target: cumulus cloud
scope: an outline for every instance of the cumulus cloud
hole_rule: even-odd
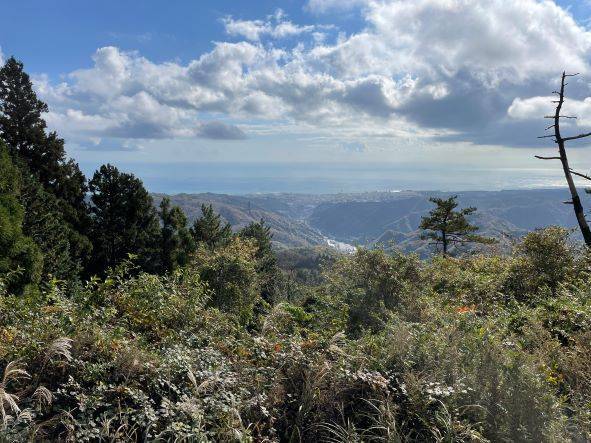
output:
[[[535,97],[524,99],[517,97],[513,101],[507,112],[510,117],[515,119],[522,120],[533,119],[552,114],[553,111],[551,102],[555,97],[548,96],[546,97]]]
[[[551,102],[557,98],[553,96],[540,96],[523,99],[518,97],[512,103],[507,112],[510,117],[516,120],[532,120],[539,119],[543,116],[554,115],[556,105]],[[576,116],[577,120],[564,121],[564,127],[574,126],[587,128],[591,126],[591,97],[580,100],[566,100],[562,112],[563,115]]]
[[[230,16],[223,19],[223,23],[225,27],[226,33],[232,36],[240,36],[252,41],[257,41],[266,36],[278,39],[295,36],[306,33],[310,33],[316,30],[317,26],[309,25],[301,26],[294,23],[287,19],[283,11],[279,9],[265,20],[245,20],[235,19]]]
[[[554,89],[558,74],[563,68],[590,76],[591,33],[579,26],[568,12],[552,2],[532,0],[369,0],[338,2],[346,7],[364,6],[358,10],[366,24],[361,31],[332,38],[316,35],[319,27],[294,24],[280,12],[260,20],[248,21],[226,18],[223,23],[228,34],[245,39],[241,41],[215,43],[213,49],[188,63],[155,63],[134,52],[125,52],[115,47],[99,48],[93,56],[93,67],[70,73],[61,84],[53,84],[43,77],[37,80],[38,91],[51,105],[50,124],[60,129],[90,136],[127,139],[197,137],[238,140],[247,136],[241,129],[226,122],[269,124],[302,124],[314,130],[352,136],[368,129],[409,137],[434,137],[478,143],[523,144],[535,138],[537,128],[532,122],[541,106],[540,98]],[[577,110],[585,114],[587,85],[582,81],[571,86],[582,105]],[[310,0],[307,7],[316,12],[327,11],[338,3],[330,0]],[[277,49],[276,39],[310,34],[304,45],[297,41]],[[519,123],[524,130],[519,141],[505,130]]]

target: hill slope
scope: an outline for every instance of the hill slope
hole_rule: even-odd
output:
[[[350,244],[363,245],[394,242],[396,246],[407,251],[426,252],[427,246],[419,237],[418,227],[421,219],[432,207],[428,197],[457,195],[461,207],[476,206],[478,210],[472,221],[481,227],[481,233],[501,239],[501,246],[507,245],[515,239],[536,228],[553,225],[569,228],[577,227],[571,207],[561,203],[569,197],[567,189],[480,191],[452,193],[403,191],[399,192],[378,192],[354,194],[315,195],[301,194],[264,194],[237,196],[214,194],[180,194],[171,196],[172,202],[182,207],[191,221],[199,216],[201,203],[212,204],[221,215],[237,229],[262,218],[271,226],[276,247],[301,247],[327,244],[327,238]],[[155,199],[158,204],[162,196],[156,193]]]

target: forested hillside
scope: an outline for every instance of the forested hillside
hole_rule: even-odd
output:
[[[556,224],[571,224],[548,195],[499,193],[485,205],[480,194],[461,194],[458,200],[445,194],[406,193],[376,200],[376,195],[338,196],[151,196],[139,178],[106,163],[87,180],[73,160],[67,158],[60,135],[47,131],[43,116],[48,107],[37,98],[22,64],[10,57],[0,73],[0,441],[424,442],[583,441],[591,440],[591,257],[578,238],[559,226],[538,229],[552,216]],[[307,246],[322,243],[325,236],[369,245],[347,256],[324,248],[296,248],[277,251],[273,243]],[[424,257],[374,244],[385,237],[406,248],[406,235],[421,243]],[[506,228],[524,235],[502,245],[491,234]],[[478,243],[478,254],[466,247]]]
[[[416,252],[425,258],[432,252],[432,248],[420,239],[419,221],[430,209],[429,197],[458,195],[458,201],[465,206],[476,206],[479,210],[474,216],[482,232],[498,239],[501,243],[501,252],[509,252],[514,242],[531,230],[551,226],[573,228],[577,225],[572,215],[572,209],[562,202],[568,198],[568,189],[552,189],[446,193],[412,191],[322,195],[298,194],[265,194],[234,196],[214,194],[181,194],[169,196],[172,202],[182,208],[191,220],[200,216],[200,207],[203,203],[212,204],[224,218],[237,228],[262,218],[270,225],[275,246],[279,248],[326,245],[327,238],[358,246],[372,246],[377,244],[398,248],[407,252]],[[159,201],[162,195],[155,195],[155,202]]]

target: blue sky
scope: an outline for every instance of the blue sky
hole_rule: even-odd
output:
[[[45,1],[41,0],[23,0],[5,3],[2,7],[4,17],[0,31],[2,46],[7,54],[17,54],[32,72],[43,72],[55,77],[74,70],[91,65],[90,57],[97,48],[114,45],[124,50],[138,50],[146,57],[155,62],[178,60],[185,63],[212,49],[212,42],[228,39],[221,20],[228,15],[255,20],[273,13],[280,7],[296,22],[307,21],[334,23],[330,18],[306,12],[302,1],[287,0],[279,1],[265,0],[247,1],[225,0],[173,0],[165,2],[158,0],[124,1],[118,0],[103,0],[99,2],[89,2],[70,0]],[[354,14],[339,14],[338,21],[349,30],[363,24]]]
[[[590,2],[519,0],[262,0],[82,1],[66,0],[41,1],[23,0],[4,4],[0,40],[0,55],[20,58],[33,78],[39,94],[49,105],[48,124],[66,139],[69,153],[88,171],[107,161],[141,171],[157,181],[160,174],[170,175],[174,164],[231,162],[234,175],[239,163],[384,164],[410,172],[422,164],[448,171],[485,168],[535,172],[550,166],[533,162],[532,154],[552,151],[546,142],[535,139],[545,124],[540,118],[549,109],[547,94],[554,89],[558,74],[564,68],[582,73],[570,87],[571,110],[582,118],[568,130],[577,131],[591,127],[591,61]],[[586,145],[580,142],[572,156],[583,169],[591,167]],[[557,183],[548,177],[548,186]]]

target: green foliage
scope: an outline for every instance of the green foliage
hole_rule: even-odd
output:
[[[403,311],[417,301],[412,298],[417,294],[417,289],[420,284],[420,263],[416,257],[403,255],[399,253],[388,255],[382,250],[360,250],[352,259],[344,258],[327,272],[328,292],[339,294],[348,309],[348,317],[347,333],[353,336],[358,336],[363,330],[378,331],[383,328],[393,312],[397,310]]]
[[[114,307],[120,314],[121,318],[125,323],[127,329],[143,334],[150,340],[155,342],[202,326],[200,315],[210,295],[206,285],[200,281],[199,274],[187,269],[182,271],[177,271],[167,276],[160,277],[142,273],[136,278],[125,278],[121,280],[116,291],[106,291],[105,297],[101,299],[101,303]]]
[[[23,208],[19,201],[20,191],[20,175],[18,169],[13,165],[4,145],[0,141],[0,274],[8,277],[7,285],[9,290],[16,293],[22,293],[27,286],[38,284],[41,274],[42,258],[39,250],[32,240],[23,234],[23,227],[24,215]]]
[[[159,214],[161,225],[161,252],[160,262],[162,271],[169,272],[186,265],[189,261],[190,255],[195,251],[195,244],[187,226],[187,218],[181,209],[177,206],[171,207],[170,200],[168,197],[164,197],[160,204]]]
[[[26,187],[35,188],[34,181],[38,181],[42,189],[56,198],[52,203],[54,212],[58,213],[62,223],[61,229],[65,231],[69,242],[69,253],[72,261],[86,263],[90,254],[91,244],[87,237],[88,217],[88,209],[85,198],[87,189],[84,176],[75,162],[66,158],[63,140],[54,132],[46,134],[46,123],[40,116],[48,110],[47,105],[37,98],[28,75],[24,72],[22,63],[11,57],[0,70],[0,138],[5,141],[16,164],[20,167],[27,182]],[[31,190],[29,194],[38,197],[40,192]],[[31,201],[31,205],[43,206]],[[42,197],[43,201],[50,197]],[[45,212],[42,216],[49,217]],[[25,205],[28,213],[29,207]],[[32,231],[29,235],[34,236]]]
[[[235,315],[239,322],[245,325],[253,320],[254,308],[260,298],[260,283],[257,272],[257,264],[256,257],[257,249],[253,242],[236,238],[224,246],[213,249],[202,246],[198,249],[193,266],[207,286],[212,291],[211,304],[222,311]]]
[[[231,239],[232,235],[231,227],[229,223],[223,223],[220,215],[215,213],[212,205],[207,205],[203,204],[201,207],[202,214],[200,218],[196,219],[193,224],[190,231],[196,244],[202,243],[212,249],[225,244]]]
[[[277,252],[277,258],[278,266],[283,270],[289,273],[292,278],[299,283],[311,286],[317,285],[323,281],[322,274],[323,268],[332,266],[339,257],[339,254],[333,249],[326,247],[317,247],[313,248],[295,248],[283,250]]]
[[[506,257],[494,256],[476,255],[469,258],[455,258],[442,256],[434,258],[427,268],[433,291],[443,300],[466,306],[477,306],[482,311],[495,310],[498,304],[504,302],[507,298],[504,292],[506,283],[510,277],[510,271],[514,261]]]
[[[477,226],[470,224],[466,217],[472,215],[477,209],[473,207],[465,208],[458,211],[454,210],[458,207],[457,196],[453,196],[447,199],[435,198],[428,199],[437,206],[426,216],[422,218],[419,228],[427,232],[422,235],[422,239],[429,240],[437,247],[441,246],[443,255],[447,255],[449,251],[450,246],[472,243],[490,244],[495,242],[495,240],[474,234],[479,229]]]
[[[569,231],[559,227],[550,227],[543,229],[537,230],[526,235],[523,240],[517,247],[514,254],[515,258],[507,284],[506,290],[515,297],[523,300],[533,296],[545,288],[555,295],[560,284],[572,280],[575,270],[575,257],[576,251],[574,246],[569,240]]]
[[[261,309],[260,249],[255,239],[237,236],[223,246],[211,248],[202,243],[188,265],[162,277],[139,271],[125,259],[102,279],[95,278],[85,284],[65,285],[55,280],[43,282],[42,291],[17,296],[0,283],[0,394],[5,420],[0,421],[0,441],[241,441],[486,442],[490,441],[543,442],[588,441],[591,437],[591,370],[588,357],[591,350],[591,277],[587,253],[571,247],[563,231],[552,228],[531,233],[509,257],[477,255],[458,259],[444,256],[425,262],[404,254],[362,250],[326,266],[323,277],[309,286],[298,297]],[[514,290],[523,261],[528,261],[528,283]]]
[[[80,272],[82,263],[73,249],[71,238],[75,238],[78,234],[68,225],[59,209],[59,204],[56,197],[45,189],[33,176],[24,174],[22,191],[20,198],[25,210],[23,229],[26,235],[30,236],[38,246],[43,255],[43,269],[42,273],[45,279],[56,278],[62,280],[74,280]]]
[[[160,230],[156,211],[153,205],[152,199],[140,180],[131,174],[122,173],[114,166],[108,164],[102,166],[95,173],[89,184],[91,195],[91,200],[93,255],[92,272],[102,274],[108,269],[116,266],[127,258],[128,254],[134,254],[138,256],[138,262],[143,269],[153,271],[158,269],[159,254],[157,250],[159,242]]]
[[[281,288],[279,285],[281,281],[281,273],[277,265],[277,259],[274,251],[272,247],[272,236],[270,227],[265,224],[263,219],[258,222],[252,222],[238,232],[238,236],[242,238],[254,240],[257,250],[255,256],[257,263],[257,271],[261,280],[261,296],[267,302],[272,304],[278,301],[281,296]]]
[[[37,98],[28,75],[23,70],[23,65],[11,56],[0,70],[0,136],[5,141],[13,155],[19,154],[31,162],[37,155],[35,149],[44,138],[45,123],[40,115],[48,111],[47,105]]]

